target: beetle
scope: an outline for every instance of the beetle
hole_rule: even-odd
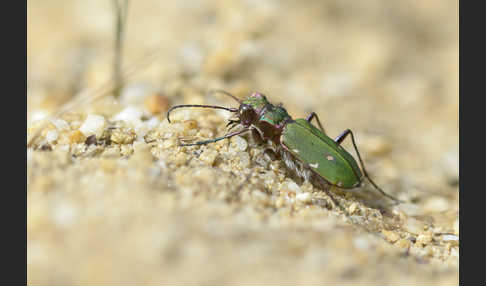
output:
[[[325,184],[345,189],[355,188],[361,186],[363,178],[367,179],[380,193],[398,203],[403,202],[386,193],[371,179],[366,170],[356,144],[353,132],[349,128],[333,139],[326,134],[316,113],[312,112],[304,119],[293,119],[281,104],[277,105],[271,104],[263,94],[255,92],[243,101],[223,90],[214,90],[209,93],[222,93],[236,100],[239,104],[239,108],[210,105],[189,104],[173,106],[167,112],[167,119],[170,124],[170,114],[174,109],[183,108],[209,108],[226,110],[235,114],[235,118],[228,120],[229,130],[236,127],[241,128],[218,138],[191,143],[181,143],[180,146],[186,146],[203,145],[215,142],[251,131],[258,140],[272,143],[276,148],[271,150],[282,157],[287,167],[293,170],[306,181],[323,180]],[[361,170],[353,156],[340,145],[346,138],[351,135],[351,140],[361,166]],[[310,123],[314,118],[319,128]],[[326,187],[325,191],[330,195]],[[336,203],[334,199],[330,196],[332,200]]]

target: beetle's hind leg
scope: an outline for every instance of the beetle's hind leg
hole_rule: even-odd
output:
[[[325,130],[322,125],[316,113],[315,112],[311,112],[306,118],[306,121],[311,122],[313,118],[315,118],[321,131],[325,134]]]
[[[353,146],[357,154],[363,173],[363,174],[374,187],[383,195],[393,200],[398,203],[404,202],[390,195],[385,192],[379,187],[377,185],[370,177],[367,172],[364,165],[363,161],[356,145],[353,133],[350,129],[347,129],[338,136],[333,140],[338,144],[341,144],[344,140],[350,133]]]

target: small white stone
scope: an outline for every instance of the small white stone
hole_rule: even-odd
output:
[[[245,151],[246,150],[248,145],[247,141],[243,138],[239,136],[233,136],[231,140],[234,144],[238,150],[243,151]]]
[[[415,204],[407,203],[404,203],[397,205],[395,208],[396,211],[401,211],[407,215],[409,216],[413,216],[422,215],[423,213],[421,209]]]
[[[426,211],[431,212],[443,212],[449,210],[450,208],[449,202],[444,198],[442,197],[432,197],[426,201],[423,207]]]
[[[291,181],[287,181],[286,186],[285,186],[287,190],[289,190],[295,193],[300,193],[301,191],[301,189],[295,182]]]
[[[104,117],[99,115],[89,114],[79,129],[80,133],[81,132],[87,137],[91,135],[96,135],[94,136],[99,137],[102,135],[103,131],[106,126],[106,121]]]
[[[67,152],[70,150],[70,145],[68,144],[64,144],[62,145],[57,145],[59,146],[55,149],[62,151]]]
[[[422,233],[424,230],[424,226],[426,225],[422,222],[414,218],[410,217],[408,217],[404,225],[403,224],[404,229],[411,233],[418,234]]]
[[[55,118],[50,120],[50,122],[60,131],[66,131],[70,130],[70,127],[68,123],[64,120],[57,118]]]
[[[49,143],[51,143],[57,140],[58,138],[58,132],[55,130],[52,130],[48,131],[45,137],[46,141]]]
[[[352,203],[348,209],[349,214],[351,214],[351,215],[355,213],[357,211],[358,207],[359,206],[355,203]]]
[[[134,125],[138,125],[141,121],[141,117],[143,116],[143,111],[139,108],[131,106],[129,106],[113,117],[113,120],[118,121],[125,121]]]
[[[207,149],[203,151],[204,152],[200,155],[199,159],[209,165],[213,165],[218,155],[219,154],[215,151],[210,149]]]
[[[149,119],[146,123],[149,129],[154,129],[159,126],[160,122],[160,121],[157,117],[153,117]]]
[[[296,193],[296,198],[298,201],[305,202],[309,202],[311,199],[311,194],[307,192],[302,192],[297,194]]]
[[[454,242],[459,241],[459,237],[456,235],[451,235],[447,234],[449,235],[443,235],[442,238],[443,241],[452,241]]]
[[[31,111],[30,122],[32,122],[39,121],[44,119],[48,114],[48,112],[43,110],[36,110],[32,112]]]

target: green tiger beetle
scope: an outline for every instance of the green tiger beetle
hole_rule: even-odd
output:
[[[179,105],[171,107],[167,113],[167,119],[170,124],[170,112],[178,108],[209,108],[226,110],[235,114],[235,118],[228,121],[229,131],[234,127],[239,127],[240,129],[217,138],[193,143],[183,143],[179,146],[205,145],[251,131],[259,141],[268,142],[273,142],[276,147],[275,153],[280,155],[288,168],[295,171],[297,175],[307,181],[321,180],[322,186],[336,186],[343,189],[348,189],[360,187],[364,177],[383,195],[398,203],[403,202],[383,191],[368,175],[355,142],[353,132],[348,128],[334,139],[327,136],[316,113],[312,112],[304,119],[293,119],[281,105],[272,105],[262,93],[254,93],[243,101],[223,90],[215,90],[210,93],[222,93],[234,99],[241,105],[237,108],[209,105]],[[358,168],[357,160],[340,145],[348,135],[351,135],[351,140],[361,165],[362,171]],[[320,129],[310,123],[315,118]],[[330,197],[337,204],[328,191],[327,187],[323,189]]]

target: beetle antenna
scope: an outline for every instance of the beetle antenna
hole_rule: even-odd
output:
[[[203,145],[216,142],[221,140],[235,136],[241,134],[250,130],[249,128],[245,128],[245,129],[237,131],[224,135],[224,136],[208,140],[196,142],[194,143],[183,143],[178,146],[186,146]]]
[[[170,108],[167,112],[167,119],[170,124],[171,122],[169,117],[171,111],[178,108],[193,108],[191,107],[207,108],[220,109],[225,110],[231,112],[237,112],[238,110],[238,108],[229,108],[221,106],[209,105],[178,105]]]
[[[237,102],[241,104],[243,102],[235,96],[228,92],[220,89],[213,89],[208,92],[208,95],[215,95],[213,94],[219,93],[224,94],[232,98],[237,101]]]

